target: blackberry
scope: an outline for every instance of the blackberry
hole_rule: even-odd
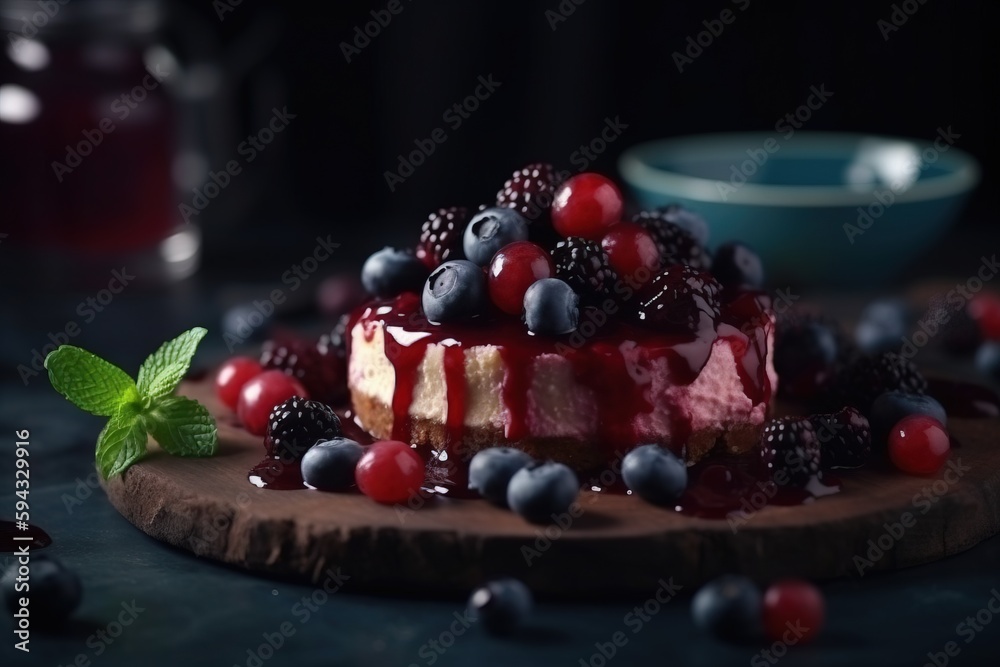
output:
[[[265,443],[269,454],[273,456],[290,457],[294,460],[300,460],[307,450],[318,442],[330,440],[342,436],[340,420],[330,407],[318,401],[310,400],[295,396],[274,407],[269,415]]]
[[[496,206],[514,209],[531,224],[540,221],[550,225],[549,211],[553,200],[554,191],[558,183],[552,165],[545,163],[532,163],[518,170],[505,182],[503,188],[497,193]]]
[[[708,271],[712,265],[711,257],[692,232],[677,224],[671,207],[649,211],[643,211],[633,216],[631,220],[649,231],[658,247],[662,266],[669,266],[675,264],[685,264],[699,270]]]
[[[812,477],[820,474],[821,456],[821,447],[812,423],[808,418],[794,417],[783,417],[770,420],[762,432],[760,442],[761,459],[776,485],[787,488],[804,488]]]
[[[277,369],[298,380],[308,392],[310,397],[329,403],[336,403],[346,398],[346,350],[335,343],[334,334],[325,335],[315,342],[305,340],[286,334],[264,342],[259,363],[266,369]]]
[[[427,220],[422,224],[420,236],[415,251],[417,258],[426,264],[428,268],[433,269],[445,261],[464,258],[463,249],[463,234],[469,219],[468,210],[464,207],[440,208],[431,213]]]
[[[863,466],[870,457],[872,442],[871,428],[868,419],[854,407],[845,407],[837,413],[813,415],[810,419],[821,447],[821,463],[824,470],[835,468],[855,468]]]
[[[837,394],[844,405],[856,407],[864,414],[868,415],[876,398],[883,393],[897,390],[912,394],[923,394],[927,387],[927,381],[911,361],[893,352],[884,352],[876,357],[860,356],[846,368],[838,382],[839,388]]]
[[[556,277],[567,283],[580,296],[582,304],[599,306],[613,294],[619,276],[610,265],[609,257],[598,242],[589,241],[580,237],[571,237],[559,242],[551,252],[556,270]]]
[[[711,275],[682,264],[675,264],[657,274],[637,291],[634,301],[634,318],[640,323],[667,333],[694,334],[709,325],[713,327],[720,316],[719,295],[722,289]]]

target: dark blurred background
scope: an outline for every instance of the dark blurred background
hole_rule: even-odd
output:
[[[165,16],[135,50],[157,47],[160,61],[181,63],[165,85],[164,103],[182,110],[162,124],[180,128],[180,146],[171,166],[177,201],[191,203],[210,172],[219,173],[232,158],[245,168],[201,211],[186,216],[204,232],[204,266],[245,272],[248,249],[278,253],[298,234],[333,230],[354,240],[349,260],[357,262],[378,243],[411,243],[426,213],[442,205],[487,203],[513,169],[536,159],[570,170],[574,152],[599,134],[608,118],[628,126],[588,168],[615,174],[617,157],[626,147],[652,138],[725,130],[771,130],[779,119],[805,101],[811,86],[825,86],[834,96],[808,121],[808,130],[849,130],[928,139],[950,124],[961,136],[958,144],[982,161],[984,184],[973,197],[959,229],[990,226],[994,220],[988,198],[996,174],[997,112],[994,91],[998,49],[995,34],[1000,5],[984,0],[942,2],[768,3],[746,0],[705,3],[661,2],[415,2],[399,0],[396,15],[383,2],[285,3],[245,0],[239,3],[190,0],[161,3]],[[38,209],[21,187],[25,166],[52,171],[52,160],[66,159],[65,142],[101,119],[80,114],[62,116],[63,138],[5,146],[7,173],[1,184],[3,199]],[[159,169],[124,132],[108,134],[96,154],[65,180],[86,182],[91,192],[112,191],[138,174]],[[385,174],[438,127],[448,136],[410,177],[390,190]],[[736,19],[680,73],[674,55],[727,8]],[[250,165],[238,148],[247,136],[267,126],[275,107],[295,116]],[[456,127],[447,110],[474,92],[482,76],[501,85]],[[71,35],[105,34],[113,22],[105,17],[95,25],[66,27]],[[78,82],[80,53],[63,64],[64,88]],[[897,7],[913,12],[899,29],[886,32],[885,23]],[[142,75],[121,73],[107,86],[127,91]],[[377,16],[392,18],[371,37],[357,35]],[[103,3],[74,0],[60,10],[63,15],[84,6]],[[7,64],[0,71],[8,78],[25,74]],[[100,211],[89,218],[94,230],[102,229]],[[70,100],[65,92],[52,95],[52,104]]]

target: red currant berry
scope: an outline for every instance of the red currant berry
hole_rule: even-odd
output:
[[[262,372],[262,367],[256,360],[245,357],[233,357],[223,364],[217,372],[215,380],[216,395],[229,408],[235,410],[237,406],[241,390],[245,383]]]
[[[623,210],[623,200],[621,192],[613,182],[604,176],[594,173],[581,173],[569,179],[559,187],[555,194],[551,210],[552,223],[557,232],[564,237],[576,236],[596,241],[600,240],[608,228],[620,221]]]
[[[363,493],[379,503],[392,504],[405,502],[420,490],[425,478],[425,465],[422,459],[409,444],[398,441],[377,441],[369,447],[358,462],[355,472],[355,479],[358,487]]]
[[[499,308],[508,314],[517,315],[522,314],[524,295],[528,288],[537,280],[554,277],[555,270],[551,255],[541,247],[528,241],[517,241],[507,245],[496,253],[489,266],[488,275],[488,286],[490,297]]]
[[[294,396],[308,398],[308,394],[299,381],[278,370],[269,370],[262,373],[246,382],[241,389],[237,409],[237,414],[247,431],[254,435],[262,435],[266,433],[269,415],[275,406]]]
[[[764,593],[762,614],[764,629],[771,641],[788,641],[789,630],[795,628],[796,632],[803,633],[798,641],[803,644],[813,641],[821,631],[825,615],[825,605],[823,595],[817,587],[808,582],[795,579],[788,579],[775,582]]]
[[[601,240],[602,249],[607,253],[611,265],[623,279],[641,284],[645,282],[660,269],[660,260],[658,248],[651,234],[640,225],[630,222],[622,222],[611,227]]]
[[[949,436],[943,425],[934,418],[924,415],[911,415],[900,420],[893,428],[889,435],[888,450],[891,460],[899,469],[912,474],[929,474],[938,471],[949,456],[950,448]]]
[[[982,337],[987,340],[1000,340],[1000,297],[990,293],[982,293],[973,298],[968,304],[967,309],[968,314],[978,325]]]

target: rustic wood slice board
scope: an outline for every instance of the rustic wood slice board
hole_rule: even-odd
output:
[[[951,455],[967,469],[955,484],[945,484],[943,472],[929,477],[914,477],[884,470],[866,469],[842,475],[842,492],[799,507],[766,506],[734,532],[727,521],[693,518],[646,504],[633,496],[585,492],[580,500],[584,513],[566,530],[538,527],[483,501],[431,497],[415,512],[379,505],[358,494],[262,490],[248,483],[247,473],[262,457],[261,440],[234,426],[231,414],[215,399],[209,382],[183,384],[181,392],[205,403],[219,419],[220,451],[213,459],[187,459],[168,456],[153,446],[151,456],[104,486],[117,511],[149,536],[194,553],[256,572],[317,582],[325,580],[327,569],[341,567],[350,589],[431,594],[465,593],[486,578],[503,574],[520,577],[538,592],[562,597],[651,593],[663,577],[690,587],[721,573],[742,572],[761,580],[793,575],[819,579],[860,575],[856,555],[872,562],[862,573],[912,566],[957,554],[1000,531],[1000,420],[951,420],[950,431],[962,443]],[[898,524],[907,512],[914,518],[900,537],[893,537],[885,524]]]

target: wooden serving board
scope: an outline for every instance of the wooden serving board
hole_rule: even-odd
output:
[[[231,414],[215,399],[209,382],[185,383],[181,392],[205,403],[219,419],[220,452],[210,460],[169,457],[152,445],[152,455],[105,485],[109,499],[122,515],[147,534],[175,546],[255,572],[321,582],[339,567],[349,589],[428,594],[466,593],[487,578],[500,575],[518,576],[537,592],[562,597],[648,595],[665,579],[690,587],[722,573],[741,572],[761,580],[794,575],[817,579],[866,576],[875,571],[913,566],[958,553],[1000,531],[1000,419],[952,420],[949,429],[962,445],[952,451],[952,473],[921,477],[870,468],[842,475],[842,492],[799,507],[765,506],[734,530],[727,520],[697,519],[652,506],[632,496],[584,492],[579,501],[584,512],[566,528],[536,526],[483,501],[432,496],[413,510],[378,505],[360,494],[262,490],[248,483],[247,471],[263,457],[261,440],[234,426]]]

